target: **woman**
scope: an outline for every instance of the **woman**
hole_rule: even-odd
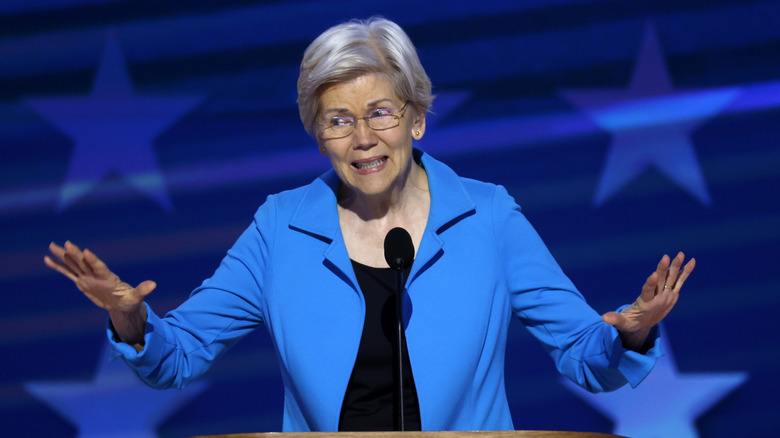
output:
[[[134,288],[118,279],[95,254],[67,242],[63,247],[52,244],[44,263],[73,280],[81,291],[110,314],[109,337],[115,350],[151,387],[181,387],[204,372],[219,354],[261,323],[270,331],[280,362],[285,390],[284,431],[381,430],[392,429],[392,336],[385,334],[395,314],[389,312],[394,278],[385,261],[382,244],[389,229],[401,226],[410,232],[416,257],[407,273],[403,309],[407,352],[405,388],[407,429],[440,430],[513,429],[504,389],[504,354],[508,324],[513,315],[519,318],[550,352],[560,372],[591,391],[613,390],[627,382],[635,386],[647,375],[660,353],[655,326],[672,308],[684,282],[694,268],[694,259],[682,268],[684,256],[663,257],[633,305],[600,316],[590,308],[558,266],[503,187],[458,177],[452,170],[412,146],[426,131],[425,117],[432,100],[430,83],[408,38],[398,25],[380,18],[346,23],[327,30],[307,48],[298,83],[300,118],[334,168],[307,186],[270,196],[218,268],[181,306],[161,319],[143,301],[156,285],[148,280]]]

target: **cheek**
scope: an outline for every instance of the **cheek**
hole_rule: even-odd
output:
[[[385,140],[396,148],[405,148],[412,144],[413,138],[413,128],[411,124],[408,124],[397,127],[400,128],[385,139]]]

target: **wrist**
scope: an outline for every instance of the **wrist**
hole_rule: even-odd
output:
[[[146,305],[142,305],[137,311],[130,312],[114,311],[109,311],[109,315],[111,326],[118,341],[126,343],[134,347],[138,351],[143,350],[144,343],[145,326],[147,317]]]
[[[618,331],[624,348],[643,354],[652,346],[647,346],[647,342],[650,331],[649,327],[648,329],[643,329],[636,331],[630,332]]]

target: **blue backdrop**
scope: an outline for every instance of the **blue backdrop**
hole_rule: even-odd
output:
[[[335,2],[222,0],[218,1],[30,0],[0,2],[0,291],[3,297],[0,325],[0,422],[3,436],[160,437],[281,430],[282,395],[279,372],[267,333],[259,329],[222,357],[199,384],[182,391],[155,391],[142,386],[121,363],[108,362],[104,354],[105,315],[63,278],[43,267],[48,242],[69,239],[95,251],[128,283],[154,279],[160,284],[148,302],[161,313],[178,305],[215,267],[268,194],[305,184],[330,166],[301,127],[295,101],[298,64],[305,46],[325,28],[350,18],[382,15],[403,25],[413,39],[438,95],[425,137],[418,145],[466,176],[503,184],[518,201],[564,269],[598,312],[632,301],[662,254],[683,250],[699,264],[663,329],[667,355],[641,387],[591,397],[561,381],[540,345],[518,323],[511,329],[506,382],[517,429],[589,430],[643,437],[695,437],[774,436],[780,428],[778,314],[780,243],[780,2],[739,0],[607,1],[588,0]]]

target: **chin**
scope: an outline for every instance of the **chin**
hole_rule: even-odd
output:
[[[368,176],[360,176],[356,178],[345,179],[341,181],[346,181],[346,185],[349,189],[362,196],[377,196],[385,194],[391,191],[393,186],[393,181],[389,181],[380,173],[379,173]]]
[[[380,196],[385,194],[389,192],[390,188],[387,186],[372,186],[368,187],[362,186],[352,187],[357,193],[363,196],[369,197]]]

